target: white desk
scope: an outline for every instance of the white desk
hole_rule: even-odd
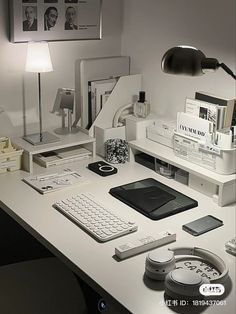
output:
[[[163,300],[163,291],[157,289],[153,284],[154,290],[146,286],[143,280],[144,268],[146,253],[141,254],[126,260],[119,262],[113,258],[115,246],[126,242],[137,237],[137,232],[102,244],[96,241],[51,206],[57,200],[82,191],[89,191],[96,195],[101,201],[108,205],[121,215],[138,223],[140,232],[148,234],[155,234],[166,229],[170,229],[177,233],[177,242],[168,246],[197,246],[209,249],[220,255],[229,265],[232,282],[232,290],[226,299],[227,306],[211,306],[206,309],[206,313],[217,313],[226,314],[235,313],[235,258],[224,251],[224,243],[235,235],[235,204],[222,208],[217,205],[209,198],[179,183],[159,176],[155,172],[135,163],[128,163],[118,166],[118,174],[103,178],[91,172],[85,168],[89,160],[74,163],[73,167],[92,182],[80,187],[73,187],[57,192],[41,195],[26,184],[21,181],[22,177],[30,175],[23,171],[19,171],[0,175],[0,206],[22,226],[45,245],[74,271],[92,284],[96,288],[100,287],[125,308],[135,314],[162,314],[173,313],[171,309],[162,304]],[[152,221],[114,198],[108,192],[109,188],[147,177],[152,177],[198,200],[200,206],[158,221]],[[208,214],[212,214],[224,221],[224,226],[196,238],[183,231],[181,225]],[[35,173],[47,171],[43,168],[35,167]],[[56,172],[59,168],[52,168],[50,172]]]

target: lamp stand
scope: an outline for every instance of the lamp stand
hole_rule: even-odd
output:
[[[41,77],[39,72],[38,74],[38,95],[39,115],[39,133],[32,134],[23,136],[23,139],[35,146],[37,145],[41,145],[60,141],[60,139],[54,135],[48,132],[43,132],[42,129],[42,113],[41,94]]]

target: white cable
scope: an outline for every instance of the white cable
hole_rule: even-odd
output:
[[[133,106],[133,104],[129,104],[125,105],[119,108],[116,112],[113,119],[113,127],[118,127],[119,125],[119,120],[123,111],[129,108],[132,108]]]
[[[128,113],[124,115],[122,114],[120,118],[118,123],[118,127],[123,126],[125,123],[125,119],[128,117],[133,116],[133,114]]]

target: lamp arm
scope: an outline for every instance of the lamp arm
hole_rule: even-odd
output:
[[[229,69],[230,68],[223,63],[220,63],[219,66],[220,67],[231,76],[236,80],[236,75],[231,71],[233,70]]]

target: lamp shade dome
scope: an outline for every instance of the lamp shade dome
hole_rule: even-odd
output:
[[[203,74],[202,69],[202,61],[206,58],[204,54],[199,50],[193,47],[187,46],[177,46],[179,47],[174,47],[168,50],[164,55],[162,59],[161,65],[162,69],[163,72],[171,74],[180,74],[194,76]]]

